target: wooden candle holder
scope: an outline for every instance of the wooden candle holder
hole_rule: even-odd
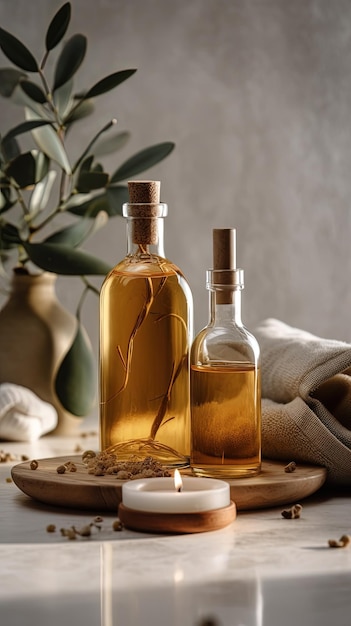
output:
[[[160,513],[140,511],[128,508],[122,503],[119,505],[118,514],[120,520],[126,528],[143,532],[164,533],[197,533],[211,531],[220,529],[228,525],[236,519],[236,508],[235,504],[232,500],[228,506],[220,509],[200,512],[184,513]]]

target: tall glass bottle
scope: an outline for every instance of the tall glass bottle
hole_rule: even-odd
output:
[[[207,271],[207,287],[210,292],[210,322],[195,338],[191,351],[191,466],[195,474],[213,477],[231,478],[249,476],[259,473],[261,465],[261,414],[260,353],[257,341],[244,327],[241,318],[241,292],[244,286],[242,269],[237,269],[235,259],[236,233],[235,229],[214,229],[213,234],[213,251],[214,269]]]
[[[179,268],[166,258],[163,245],[164,219],[167,214],[167,205],[159,201],[160,182],[156,181],[130,181],[129,186],[130,202],[123,205],[123,214],[127,219],[127,255],[107,276],[102,287],[100,305],[100,448],[116,452],[121,460],[136,454],[140,457],[152,456],[166,465],[183,467],[189,464],[190,448],[190,408],[189,355],[193,332],[193,306],[190,288]]]

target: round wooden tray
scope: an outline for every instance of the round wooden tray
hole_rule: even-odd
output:
[[[13,466],[11,473],[14,483],[27,495],[41,502],[55,506],[98,511],[112,511],[116,512],[121,501],[123,481],[116,479],[113,475],[97,476],[89,474],[80,456],[67,456],[38,460],[38,467],[35,471],[30,469],[30,460]],[[288,473],[284,472],[285,462],[263,460],[261,473],[254,477],[229,480],[231,500],[236,504],[237,510],[243,510],[264,508],[296,502],[312,494],[322,486],[326,478],[326,468],[299,464],[294,472]],[[78,471],[58,474],[56,470],[58,466],[70,461],[75,462]]]

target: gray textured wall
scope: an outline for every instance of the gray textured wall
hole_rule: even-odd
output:
[[[119,155],[106,162],[111,169],[138,149],[163,140],[175,140],[177,149],[163,164],[148,171],[147,176],[162,179],[162,200],[169,203],[170,213],[166,223],[166,248],[169,257],[187,274],[194,295],[197,330],[207,322],[207,293],[205,289],[205,269],[211,266],[211,228],[235,226],[238,232],[238,261],[246,275],[243,309],[244,322],[250,328],[269,315],[324,336],[351,341],[350,315],[351,303],[350,203],[351,193],[351,0],[73,0],[73,19],[70,33],[79,31],[89,36],[89,51],[81,73],[81,87],[85,87],[113,71],[135,66],[139,72],[115,91],[98,99],[99,116],[80,124],[76,142],[83,147],[95,129],[111,117],[117,116],[120,129],[131,129],[132,139]],[[61,2],[54,0],[0,0],[0,25],[22,38],[35,53],[40,54],[38,40]],[[125,226],[119,218],[95,236],[87,248],[112,263],[125,255]],[[90,296],[83,316],[97,345],[97,300]],[[78,296],[75,279],[66,279],[58,286],[63,300],[72,308]],[[5,131],[13,118],[1,99],[0,130]],[[8,64],[2,56],[0,65]]]

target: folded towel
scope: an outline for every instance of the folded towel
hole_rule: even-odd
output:
[[[35,441],[41,436],[53,430],[57,424],[58,419],[56,409],[50,404],[40,399],[30,390],[24,387],[10,383],[1,383],[0,388],[0,440],[23,441]]]
[[[261,346],[262,368],[262,454],[268,458],[311,463],[325,466],[327,470],[327,480],[330,484],[351,485],[351,345],[340,341],[319,338],[308,332],[291,327],[277,319],[267,319],[256,328],[254,333]]]

